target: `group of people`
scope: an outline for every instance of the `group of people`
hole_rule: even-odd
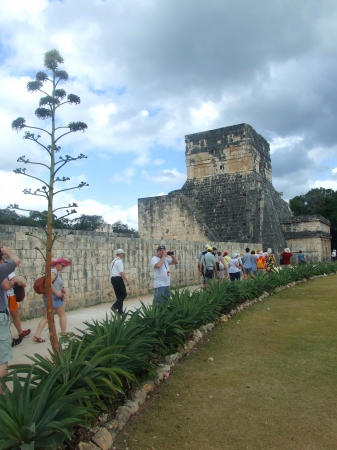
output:
[[[219,279],[221,280],[226,278],[232,281],[239,280],[242,278],[247,279],[258,272],[263,273],[272,273],[278,265],[289,266],[291,263],[291,258],[293,254],[289,248],[285,248],[280,254],[280,260],[278,264],[275,256],[270,248],[255,251],[247,247],[244,253],[233,252],[230,258],[227,251],[222,252],[206,243],[204,251],[199,254],[198,264],[199,274],[204,277],[204,282],[208,279]],[[296,264],[304,264],[307,262],[306,255],[300,250],[296,256]]]

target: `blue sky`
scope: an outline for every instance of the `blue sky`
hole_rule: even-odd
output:
[[[121,220],[137,228],[137,198],[167,193],[182,186],[186,178],[184,135],[240,123],[249,123],[270,142],[271,148],[274,187],[288,199],[317,187],[337,189],[337,57],[337,3],[333,0],[285,0],[281,2],[241,0],[128,0],[66,0],[62,1],[34,0],[2,0],[0,4],[0,71],[2,88],[0,94],[0,129],[2,139],[0,169],[6,192],[0,201],[1,209],[14,202],[27,209],[45,209],[43,199],[21,194],[24,187],[39,187],[25,177],[13,174],[13,169],[18,167],[17,158],[22,155],[38,160],[45,157],[39,148],[11,130],[11,121],[19,116],[25,117],[28,124],[49,126],[34,116],[40,94],[27,94],[26,85],[43,66],[43,54],[56,47],[65,59],[63,67],[70,75],[69,81],[62,86],[66,91],[81,96],[81,105],[60,107],[59,124],[80,120],[88,124],[86,133],[77,133],[61,141],[62,151],[73,156],[83,152],[88,158],[69,165],[60,175],[71,176],[70,186],[86,180],[89,187],[59,195],[56,200],[57,206],[78,202],[78,214],[100,214],[110,223]],[[43,176],[34,166],[33,174]]]

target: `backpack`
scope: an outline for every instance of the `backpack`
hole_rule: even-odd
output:
[[[19,302],[23,301],[25,297],[25,289],[21,286],[20,286],[16,283],[14,283],[13,287],[15,298],[16,296],[16,301]]]
[[[33,287],[34,291],[38,294],[44,294],[46,293],[45,290],[46,289],[45,284],[45,276],[42,276],[35,280]],[[56,278],[52,282],[53,284],[56,280],[58,276],[57,274]]]
[[[265,262],[264,264],[265,258],[263,256],[259,256],[257,259],[257,269],[265,269]]]

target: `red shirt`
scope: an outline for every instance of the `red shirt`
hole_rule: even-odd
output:
[[[290,265],[290,261],[293,254],[290,252],[291,253],[286,252],[282,252],[280,255],[283,259],[283,265]]]

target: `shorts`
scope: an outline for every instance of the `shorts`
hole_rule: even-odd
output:
[[[13,356],[12,353],[12,341],[10,331],[10,324],[9,315],[5,313],[0,313],[0,365],[4,364],[11,360]]]
[[[167,299],[163,297],[168,297],[169,299],[170,295],[169,286],[164,286],[160,287],[154,288],[154,298],[153,302],[159,304],[164,304]]]
[[[252,268],[245,268],[245,271],[247,275],[251,275],[252,271]]]
[[[16,296],[14,295],[10,296],[7,296],[8,300],[8,304],[9,310],[10,312],[18,310],[19,308],[18,304],[16,300]]]
[[[53,293],[52,292],[53,309],[55,310],[59,308],[64,304],[63,300],[59,298]],[[43,295],[43,300],[44,308],[46,308],[46,297],[47,296]]]

